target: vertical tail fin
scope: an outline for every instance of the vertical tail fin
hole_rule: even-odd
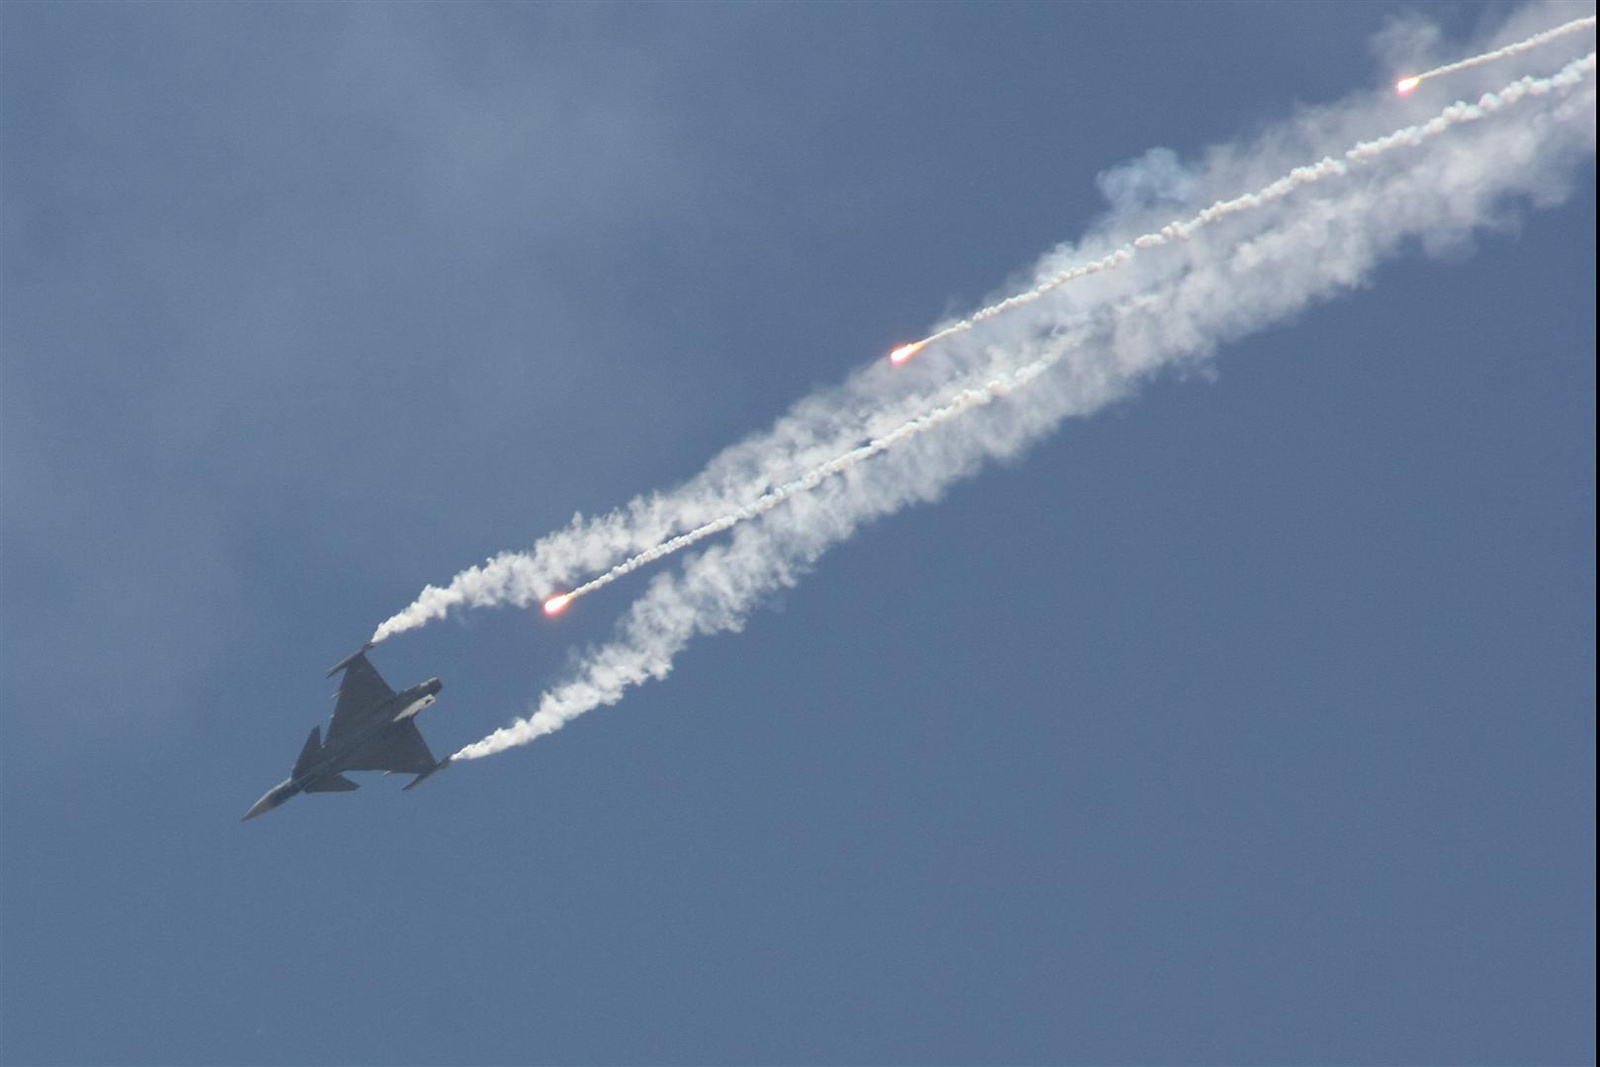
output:
[[[318,756],[321,748],[320,733],[320,726],[314,726],[302,750],[293,767],[292,776],[298,777]]]

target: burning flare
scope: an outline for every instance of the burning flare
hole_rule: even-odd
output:
[[[565,593],[550,597],[544,602],[543,609],[547,615],[554,616],[560,613],[566,608],[573,598],[573,594]]]
[[[917,354],[929,342],[925,339],[920,341],[904,344],[894,349],[889,356],[891,362],[896,365],[904,364]]]
[[[1591,29],[1596,26],[1597,18],[1594,14],[1575,19],[1561,25],[1491,51],[1424,71],[1417,75],[1404,77],[1396,83],[1396,91],[1401,95],[1407,95],[1417,88],[1422,81],[1483,65],[1526,52],[1565,35]]]

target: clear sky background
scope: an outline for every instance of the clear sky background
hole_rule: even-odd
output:
[[[967,309],[1106,211],[1096,174],[1161,144],[1185,157],[1394,75],[1371,44],[1405,5],[303,6],[8,4],[0,12],[4,190],[0,828],[0,1059],[7,1063],[1592,1062],[1595,1056],[1595,181],[1591,156],[1563,204],[1523,209],[1442,259],[1409,252],[1352,294],[1223,349],[1213,378],[1168,379],[949,493],[866,529],[737,633],[697,642],[671,675],[529,747],[452,769],[413,793],[371,774],[356,794],[300,797],[266,819],[238,822],[330,709],[324,672],[426,584],[565,523],[691,476],[714,453],[948,313]],[[522,610],[479,611],[385,643],[373,661],[397,689],[437,674],[446,685],[420,725],[443,755],[517,716],[644,588],[640,578],[595,593],[555,623]],[[1420,12],[1464,45],[1511,9],[1439,5]],[[1504,64],[1505,78],[1552,71],[1593,37]]]

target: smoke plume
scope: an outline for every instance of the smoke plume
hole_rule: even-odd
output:
[[[909,367],[878,361],[836,387],[803,399],[771,429],[725,451],[689,483],[548,535],[528,553],[506,553],[435,588],[378,628],[375,641],[443,616],[453,607],[537,603],[564,589],[579,596],[723,531],[733,531],[673,572],[657,575],[620,621],[614,640],[584,655],[569,680],[544,694],[532,714],[459,751],[457,759],[481,757],[547,734],[589,709],[616,701],[632,686],[667,675],[678,652],[697,635],[737,629],[766,596],[795,583],[826,550],[876,518],[939,497],[951,484],[1028,447],[1070,417],[1087,415],[1131,394],[1158,372],[1205,362],[1221,344],[1290,317],[1359,284],[1409,240],[1440,247],[1461,241],[1523,201],[1554,203],[1594,151],[1595,58],[1592,52],[1546,77],[1524,77],[1475,99],[1432,110],[1419,97],[1367,96],[1307,114],[1246,144],[1217,147],[1191,167],[1159,151],[1101,178],[1114,209],[1097,232],[1040,260],[1031,287],[937,328]],[[1169,223],[1175,197],[1210,205]],[[1497,53],[1527,52],[1518,41]]]

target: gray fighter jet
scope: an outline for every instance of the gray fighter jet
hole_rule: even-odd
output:
[[[436,762],[413,720],[417,714],[432,704],[443,685],[436,677],[396,694],[366,659],[366,653],[374,646],[370,643],[329,670],[328,677],[345,670],[325,741],[320,740],[319,727],[314,727],[288,779],[271,789],[242,817],[245,821],[274,809],[299,792],[352,791],[359,787],[341,772],[363,770],[411,773],[418,775],[403,788],[409,789],[451,763],[450,757]]]

